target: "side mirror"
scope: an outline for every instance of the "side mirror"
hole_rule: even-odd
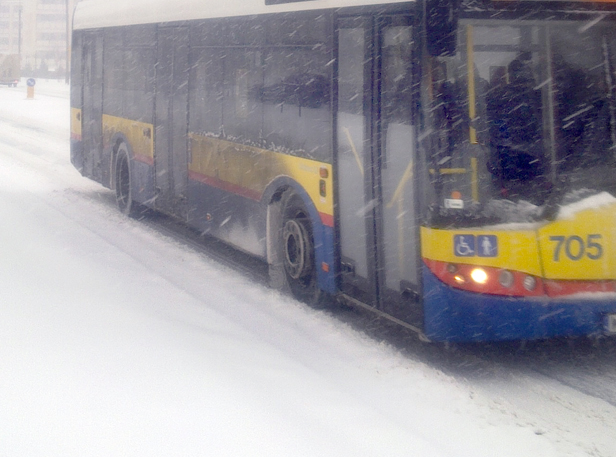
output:
[[[456,53],[458,16],[460,7],[460,0],[425,0],[425,26],[427,42],[427,49],[430,55],[435,57],[444,56],[452,56]]]

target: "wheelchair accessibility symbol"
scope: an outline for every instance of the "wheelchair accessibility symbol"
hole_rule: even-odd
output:
[[[471,257],[475,256],[475,235],[454,235],[454,252],[455,256],[462,257]]]
[[[458,257],[472,257],[476,256],[483,257],[497,257],[498,253],[498,238],[494,235],[474,235],[467,234],[463,235],[454,235],[454,255]]]

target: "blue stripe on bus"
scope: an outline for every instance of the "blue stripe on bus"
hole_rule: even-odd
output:
[[[474,341],[539,339],[560,336],[600,335],[604,333],[606,314],[616,312],[616,298],[601,300],[579,299],[557,300],[546,298],[518,298],[479,294],[455,289],[443,283],[431,272],[423,267],[424,305],[424,334],[433,341]]]

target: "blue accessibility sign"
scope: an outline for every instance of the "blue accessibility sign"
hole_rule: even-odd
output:
[[[454,235],[454,255],[460,257],[472,257],[476,255],[475,244],[475,235]]]
[[[454,235],[454,255],[457,257],[472,257],[476,256],[483,257],[497,257],[498,253],[498,240],[496,235],[481,235],[462,234],[458,235]]]
[[[498,253],[498,246],[497,237],[494,235],[477,235],[477,253],[479,257],[496,257]]]

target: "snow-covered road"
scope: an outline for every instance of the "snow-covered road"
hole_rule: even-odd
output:
[[[611,340],[599,348],[571,347],[571,359],[558,344],[531,345],[521,354],[505,354],[491,346],[448,351],[408,339],[387,325],[360,331],[362,316],[343,318],[304,306],[257,283],[139,222],[124,218],[112,207],[113,193],[81,177],[69,164],[68,91],[63,83],[40,81],[34,100],[25,100],[25,88],[0,88],[0,447],[1,456],[311,456],[616,456],[616,408],[612,401],[616,368],[616,348]]]

